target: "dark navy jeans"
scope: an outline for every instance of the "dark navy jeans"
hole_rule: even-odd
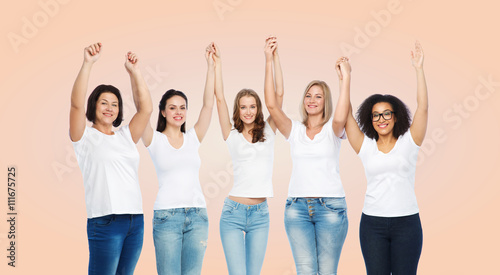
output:
[[[88,219],[87,224],[87,230],[90,256],[89,263],[89,274],[110,275],[131,275],[133,274],[141,252],[143,243],[144,222],[142,214],[126,214],[116,215],[110,215]]]
[[[362,214],[360,226],[360,242],[367,272],[368,275],[410,275],[417,274],[417,268],[422,248],[423,237],[421,223],[418,213],[410,216],[394,217],[379,217]]]

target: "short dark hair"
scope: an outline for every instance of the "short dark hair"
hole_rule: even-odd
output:
[[[410,127],[411,123],[411,116],[410,112],[408,108],[401,100],[394,96],[390,95],[374,94],[367,98],[363,102],[358,109],[356,116],[357,121],[360,126],[361,131],[368,137],[372,139],[378,140],[378,133],[374,128],[372,122],[372,110],[374,105],[381,102],[385,102],[391,105],[393,109],[394,115],[396,119],[393,130],[393,136],[397,138],[407,132]]]
[[[115,87],[111,85],[107,85],[101,84],[94,89],[90,95],[87,102],[87,106],[86,115],[87,119],[93,123],[95,123],[96,113],[96,105],[99,98],[102,93],[111,93],[115,95],[118,99],[119,111],[117,118],[113,122],[113,127],[118,127],[123,120],[123,103],[121,95],[119,90]]]
[[[174,96],[180,96],[185,99],[186,103],[186,110],[188,107],[188,101],[187,97],[183,92],[172,89],[171,89],[167,91],[166,91],[162,97],[159,104],[159,111],[156,131],[162,132],[165,130],[167,123],[166,124],[166,119],[167,118],[162,115],[162,111],[165,110],[167,100]],[[181,132],[185,133],[185,126],[186,122],[184,122],[181,126]]]

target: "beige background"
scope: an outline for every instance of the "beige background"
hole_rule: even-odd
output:
[[[193,125],[200,109],[206,69],[204,47],[214,40],[222,49],[226,97],[231,106],[235,94],[243,87],[253,88],[263,97],[264,60],[263,47],[265,38],[269,33],[278,36],[285,81],[285,111],[293,118],[298,118],[298,106],[303,89],[310,80],[323,79],[331,86],[336,102],[339,84],[332,64],[344,53],[340,47],[351,47],[352,81],[352,102],[355,107],[372,93],[391,93],[401,98],[414,112],[416,105],[416,87],[415,74],[410,62],[410,51],[416,38],[421,41],[426,54],[425,65],[430,101],[429,133],[421,150],[416,179],[416,189],[424,231],[424,245],[418,274],[494,274],[499,256],[500,239],[498,235],[500,128],[498,109],[500,102],[499,37],[498,5],[494,1],[480,0],[467,4],[457,1],[380,0],[374,1],[268,1],[256,0],[162,1],[82,1],[30,0],[10,3],[4,9],[0,26],[2,58],[0,89],[1,160],[2,182],[0,197],[0,274],[86,274],[88,254],[83,183],[68,135],[68,118],[71,87],[81,64],[83,47],[98,41],[104,43],[103,54],[93,70],[89,85],[91,89],[101,83],[110,83],[120,88],[125,98],[125,117],[127,124],[134,111],[128,77],[123,66],[124,53],[130,50],[137,51],[155,106],[166,89],[175,88],[186,92],[190,100],[188,127]],[[209,242],[202,274],[227,274],[219,236],[218,223],[223,200],[231,188],[229,153],[222,139],[215,110],[211,126],[200,150],[202,159],[201,182],[207,199],[210,224]],[[283,212],[291,166],[288,143],[278,134],[274,171],[275,197],[269,200],[271,216],[271,231],[262,274],[295,274],[293,260],[283,225]],[[341,175],[347,198],[350,226],[340,261],[339,274],[364,274],[364,264],[359,245],[358,230],[366,183],[362,164],[348,144],[343,142],[340,159]],[[138,148],[141,155],[140,176],[145,215],[145,237],[143,251],[136,270],[136,274],[155,274],[155,261],[151,230],[152,209],[157,189],[156,174],[146,149],[139,143]],[[18,168],[17,205],[17,268],[7,267],[6,178],[9,164]],[[155,108],[151,121],[155,125],[158,112]]]

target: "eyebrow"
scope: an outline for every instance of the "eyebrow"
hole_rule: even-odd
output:
[[[109,102],[109,101],[103,98],[100,100],[103,101]],[[113,101],[110,103],[118,103],[118,101]]]
[[[386,112],[387,111],[391,111],[392,113],[392,110],[388,109],[385,110],[381,112],[380,113]],[[375,112],[377,111],[374,112],[371,114],[378,113],[380,112]]]
[[[168,105],[169,107],[174,106],[174,107],[179,105],[171,104],[170,104]],[[182,104],[181,106],[180,104],[180,107],[184,107],[185,105],[186,104]]]

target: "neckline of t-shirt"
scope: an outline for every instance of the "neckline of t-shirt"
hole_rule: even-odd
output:
[[[116,136],[116,131],[112,131],[113,134],[107,135],[109,134],[106,134],[95,128],[91,126],[89,128],[96,131],[97,132],[105,136],[107,136],[111,137]]]
[[[238,135],[240,135],[242,139],[250,145],[254,146],[258,144],[259,142],[260,141],[253,143],[251,142],[246,139],[242,132],[240,132],[236,129],[234,130],[236,130]],[[267,140],[268,136],[266,133],[266,127],[268,127],[268,122],[266,121],[265,120],[264,135],[266,138],[265,143],[268,139]]]
[[[320,132],[319,132],[315,135],[313,139],[310,139],[308,135],[307,134],[307,126],[300,122],[304,127],[304,134],[308,142],[317,142],[318,139],[317,138],[318,136],[322,136],[324,131],[325,127],[328,123],[323,124],[322,128],[321,128]]]
[[[169,142],[168,138],[169,137],[161,132],[159,132],[166,140],[167,144],[173,149],[177,151],[182,149],[184,146],[186,142],[186,133],[182,133],[183,135],[183,142],[181,146],[182,147],[176,148]]]
[[[375,141],[375,145],[377,150],[380,154],[387,155],[391,154],[394,150],[395,151],[396,148],[399,142],[400,138],[399,137],[396,141],[396,142],[393,147],[389,152],[385,153],[379,150],[378,145],[376,140],[373,141]]]

